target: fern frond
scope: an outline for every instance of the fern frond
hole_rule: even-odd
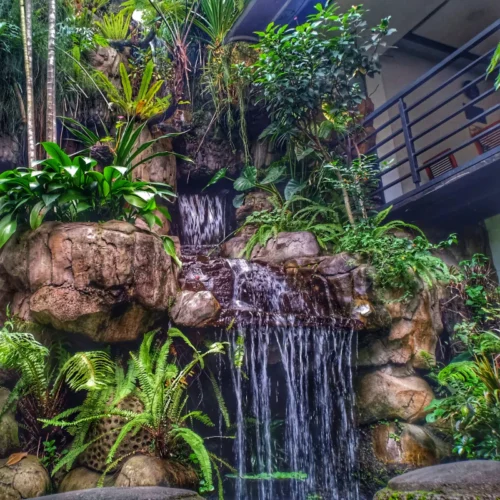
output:
[[[124,424],[121,430],[109,452],[106,462],[108,464],[112,463],[115,455],[119,447],[127,436],[128,434],[136,432],[142,427],[150,423],[150,414],[146,413],[142,413],[140,414],[136,414],[135,418]]]
[[[196,433],[190,429],[185,427],[175,427],[172,431],[172,433],[175,437],[180,438],[189,446],[197,458],[200,468],[201,474],[205,482],[207,492],[214,490],[212,476],[212,467],[210,457],[204,443],[204,440]]]
[[[229,414],[227,407],[220,388],[218,383],[213,373],[210,370],[209,376],[215,396],[217,401],[226,426],[228,429],[231,426]]]
[[[477,376],[475,363],[471,361],[459,361],[461,362],[452,363],[441,370],[438,375],[438,381],[443,385],[447,385],[451,383],[456,382],[476,384],[479,380]]]
[[[199,410],[195,410],[190,412],[183,416],[180,420],[180,422],[183,422],[189,419],[193,419],[197,420],[202,423],[208,427],[214,427],[215,425],[207,414]]]

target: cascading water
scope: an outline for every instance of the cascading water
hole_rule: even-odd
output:
[[[225,197],[221,196],[204,194],[180,194],[178,199],[181,225],[181,241],[182,245],[199,249],[204,246],[213,245],[217,244],[225,238],[226,224],[226,202]]]
[[[353,335],[352,331],[336,327],[333,320],[326,326],[304,326],[297,321],[297,316],[283,311],[296,311],[305,306],[299,293],[290,290],[285,277],[262,265],[241,260],[229,260],[234,276],[233,307],[236,313],[238,326],[229,332],[221,332],[229,344],[231,377],[235,419],[234,464],[237,470],[229,497],[244,500],[292,499],[297,500],[357,500],[359,496],[356,475],[356,442],[353,410],[352,357]],[[227,386],[227,372],[219,365],[219,380]]]

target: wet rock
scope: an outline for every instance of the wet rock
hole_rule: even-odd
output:
[[[478,500],[497,500],[500,490],[500,463],[495,461],[486,461],[479,460],[437,465],[423,468],[406,473],[390,480],[387,488],[376,495],[376,500],[387,500],[396,498],[400,500],[467,500],[471,499]]]
[[[11,239],[0,254],[0,271],[14,296],[13,311],[25,319],[31,319],[63,331],[83,334],[95,341],[106,342],[134,341],[149,327],[157,314],[166,313],[171,296],[175,295],[177,284],[172,262],[164,250],[161,240],[154,234],[124,222],[111,221],[102,224],[88,223],[45,223],[35,231],[29,231]]]
[[[116,479],[115,487],[127,487],[168,486],[197,488],[199,480],[195,471],[177,462],[173,462],[155,457],[146,455],[137,455],[128,459],[124,464]]]
[[[274,207],[270,200],[270,194],[260,191],[256,191],[248,194],[245,197],[244,203],[236,209],[236,219],[238,223],[243,223],[247,217],[254,212],[267,211],[272,211]]]
[[[112,488],[101,488],[56,494],[46,496],[44,500],[202,500],[202,497],[193,491],[177,489],[178,488],[151,487],[121,488],[110,487]]]
[[[42,496],[50,489],[50,481],[49,476],[46,470],[35,456],[29,455],[10,467],[6,465],[7,459],[0,460],[0,499],[5,500],[16,500],[33,498]]]
[[[236,236],[223,243],[221,247],[221,256],[232,259],[241,258],[243,254],[246,245],[249,239],[242,236]]]
[[[193,327],[201,327],[209,324],[216,320],[220,310],[220,304],[210,291],[201,291],[197,292],[189,291],[182,291],[177,295],[176,300],[170,311],[170,317],[178,326]]]
[[[427,382],[414,374],[412,370],[407,367],[398,367],[389,365],[373,372],[366,374],[359,379],[357,385],[357,401],[359,420],[360,424],[365,424],[383,420],[400,419],[410,423],[414,423],[424,420],[426,413],[425,409],[434,398],[434,394]]]
[[[301,232],[283,232],[278,234],[276,238],[271,238],[268,242],[265,247],[257,246],[253,249],[251,259],[260,262],[278,264],[293,258],[314,257],[319,255],[320,251],[319,245],[314,235],[309,232],[303,231]]]
[[[435,436],[428,430],[423,427],[411,424],[398,424],[393,422],[385,424],[378,424],[372,430],[374,451],[378,460],[385,464],[395,464],[413,467],[421,467],[439,464],[442,459],[451,455],[451,447],[447,444]]]
[[[77,467],[65,475],[60,484],[58,490],[59,493],[74,491],[84,490],[92,488],[96,488],[99,481],[102,475],[101,473],[90,470],[85,467]],[[106,487],[112,486],[114,482],[113,476],[105,476],[104,485]]]
[[[167,479],[166,467],[163,460],[159,458],[145,455],[138,455],[132,457],[126,461],[116,479],[115,486],[118,487],[156,486],[170,486]]]
[[[7,457],[12,453],[19,450],[19,429],[13,411],[9,411],[4,415],[0,421],[0,457]],[[3,408],[11,392],[6,388],[0,386],[0,410]]]

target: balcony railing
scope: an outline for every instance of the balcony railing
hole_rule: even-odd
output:
[[[464,168],[475,164],[484,157],[500,151],[500,91],[495,94],[494,75],[487,79],[487,69],[496,46],[500,29],[500,19],[467,43],[367,117],[365,121],[366,135],[360,143],[364,153],[377,155],[381,170],[379,187],[375,192],[386,203],[393,203],[406,198],[424,185],[439,182]],[[466,90],[470,99],[467,103],[460,102],[459,98],[466,99]],[[488,50],[481,50],[487,44]]]

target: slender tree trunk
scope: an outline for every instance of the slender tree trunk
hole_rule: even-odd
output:
[[[26,89],[27,141],[27,153],[29,167],[36,160],[35,137],[35,124],[34,101],[32,61],[32,7],[31,0],[20,0],[20,11],[21,27],[23,39],[24,57],[26,84]]]
[[[57,114],[56,103],[56,49],[55,45],[56,39],[56,0],[48,0],[48,50],[47,73],[47,101],[46,124],[46,140],[50,142],[57,142],[57,131],[56,118]]]

